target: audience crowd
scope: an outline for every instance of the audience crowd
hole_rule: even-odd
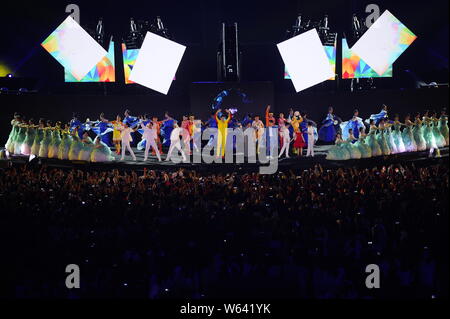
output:
[[[0,238],[5,247],[2,251],[2,262],[7,268],[5,296],[24,298],[104,298],[108,297],[157,298],[271,297],[276,298],[437,298],[448,296],[448,172],[448,163],[423,167],[407,164],[367,168],[346,168],[327,170],[318,165],[308,170],[279,172],[273,175],[260,175],[256,173],[204,173],[182,169],[171,171],[92,171],[14,164],[0,170]],[[65,285],[65,269],[70,263],[80,266],[81,288],[69,290]],[[366,288],[366,267],[369,263],[379,265],[381,272],[381,289]]]

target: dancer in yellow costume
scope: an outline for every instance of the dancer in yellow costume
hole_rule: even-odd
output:
[[[220,109],[216,111],[215,117],[218,128],[217,150],[216,156],[218,157],[221,155],[223,158],[225,155],[226,144],[227,138],[227,134],[228,124],[232,117],[231,111],[227,110],[226,109],[226,113],[228,113],[228,118],[225,117],[223,113],[221,116],[219,120],[218,113],[222,111]]]

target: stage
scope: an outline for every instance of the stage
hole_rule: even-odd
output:
[[[246,158],[244,163],[214,163],[210,164],[204,163],[193,163],[192,156],[190,158],[190,162],[182,162],[177,164],[171,161],[165,161],[166,154],[161,156],[163,162],[158,162],[156,156],[149,155],[148,161],[143,162],[144,152],[134,148],[137,160],[134,162],[130,155],[126,156],[124,161],[120,161],[120,157],[113,153],[116,160],[106,163],[93,163],[81,161],[75,161],[41,158],[36,158],[29,164],[34,165],[43,165],[56,168],[90,170],[100,171],[116,169],[127,171],[159,170],[173,171],[181,168],[195,170],[201,172],[207,172],[216,173],[223,172],[227,173],[234,172],[257,172],[261,166],[266,166],[269,164],[252,163],[248,163]],[[278,159],[278,170],[280,171],[309,169],[319,164],[323,169],[335,169],[349,167],[369,168],[382,165],[401,164],[409,162],[416,165],[425,166],[438,163],[448,165],[449,151],[449,147],[441,148],[441,157],[437,157],[429,158],[429,151],[419,152],[409,152],[387,156],[377,157],[365,159],[341,161],[331,161],[326,159],[326,154],[331,145],[320,145],[315,148],[315,157],[298,157],[282,158]],[[2,167],[9,161],[13,164],[21,164],[30,163],[28,156],[14,155],[8,160],[3,160]]]

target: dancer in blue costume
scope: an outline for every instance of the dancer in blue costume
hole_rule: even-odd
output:
[[[109,120],[105,118],[104,113],[101,113],[99,119],[99,120],[92,129],[96,135],[101,137],[102,142],[111,147],[113,146],[112,139],[112,132],[114,131],[113,126]]]
[[[163,121],[162,120],[163,124],[161,128],[161,135],[163,138],[163,145],[169,147],[171,142],[170,143],[170,138],[172,131],[174,128],[174,123],[176,123],[176,121],[170,116],[168,112],[165,112],[165,117]]]
[[[70,126],[66,124],[64,130],[61,131],[61,141],[58,148],[58,159],[63,160],[68,160],[69,158],[69,153],[71,145],[73,141],[72,137],[70,133]]]
[[[371,158],[372,156],[372,152],[371,148],[368,143],[368,139],[364,129],[361,127],[360,129],[358,141],[355,142],[355,147],[356,145],[359,149],[361,154],[361,158]]]
[[[372,114],[368,120],[366,120],[366,123],[370,123],[370,120],[374,120],[375,121],[375,125],[379,125],[380,121],[383,120],[387,120],[388,118],[388,108],[387,106],[383,104],[381,111],[377,114]]]
[[[326,158],[328,160],[349,160],[351,157],[350,153],[347,148],[346,146],[348,142],[346,142],[342,139],[342,135],[339,133],[336,134],[335,144],[328,150]]]
[[[406,148],[402,137],[402,133],[401,129],[404,124],[400,122],[399,116],[397,113],[394,117],[393,127],[393,131],[392,134],[397,148],[397,152],[400,153],[406,152]]]
[[[48,152],[48,158],[58,158],[58,154],[59,146],[61,142],[61,138],[60,134],[61,128],[61,122],[57,122],[55,127],[52,132],[52,139],[49,145]]]
[[[420,151],[425,151],[427,148],[426,142],[424,136],[424,124],[422,120],[421,121],[420,113],[417,113],[415,117],[415,121],[414,123],[415,125],[413,129],[413,134],[415,142],[417,146],[417,150]]]
[[[333,107],[329,107],[327,117],[322,121],[322,125],[323,124],[319,130],[318,134],[320,140],[325,142],[328,143],[334,142],[334,141],[338,132],[340,128],[339,124],[343,121],[332,112],[334,112]]]
[[[41,118],[39,121],[38,128],[37,126],[36,131],[33,143],[31,149],[31,154],[37,156],[39,155],[40,144],[43,139],[44,135],[45,123],[44,119]]]
[[[70,132],[76,131],[75,130],[75,129],[77,130],[79,138],[81,139],[84,131],[84,125],[78,118],[77,114],[73,112],[73,116],[70,122]]]
[[[417,150],[417,146],[415,141],[413,132],[414,124],[411,120],[409,113],[405,118],[405,124],[404,122],[405,127],[402,133],[402,138],[405,146],[406,152],[416,152]]]
[[[362,120],[359,116],[359,111],[355,108],[352,119],[348,120],[350,121],[342,122],[340,125],[342,131],[343,139],[346,140],[349,138],[349,131],[352,130],[353,136],[357,139],[359,136],[359,130],[361,127],[365,129],[365,126]]]
[[[445,146],[448,146],[449,144],[449,133],[448,120],[448,116],[446,112],[446,109],[443,109],[440,116],[439,121],[438,127],[441,133],[444,138],[445,142]]]
[[[372,158],[373,157],[379,156],[383,155],[381,147],[378,141],[378,139],[377,135],[378,129],[376,125],[375,124],[375,120],[370,120],[370,126],[368,135],[366,140],[371,149]]]
[[[48,156],[48,152],[49,146],[52,140],[52,132],[51,121],[48,120],[44,129],[43,132],[44,133],[42,141],[40,143],[39,153],[38,156],[42,158],[47,158]]]

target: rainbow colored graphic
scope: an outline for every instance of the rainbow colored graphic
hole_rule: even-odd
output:
[[[65,70],[65,82],[115,82],[115,63],[114,42],[110,41],[109,45],[108,54],[88,73],[85,77],[78,81],[66,68]]]
[[[132,49],[128,50],[127,51],[126,46],[123,42],[122,45],[122,52],[123,56],[124,70],[125,82],[126,84],[130,84],[134,83],[133,81],[129,80],[130,75],[139,53],[139,49]]]
[[[349,48],[346,38],[342,38],[342,79],[363,78],[370,78],[389,77],[393,77],[393,66],[391,65],[384,74],[380,76],[377,73]]]

